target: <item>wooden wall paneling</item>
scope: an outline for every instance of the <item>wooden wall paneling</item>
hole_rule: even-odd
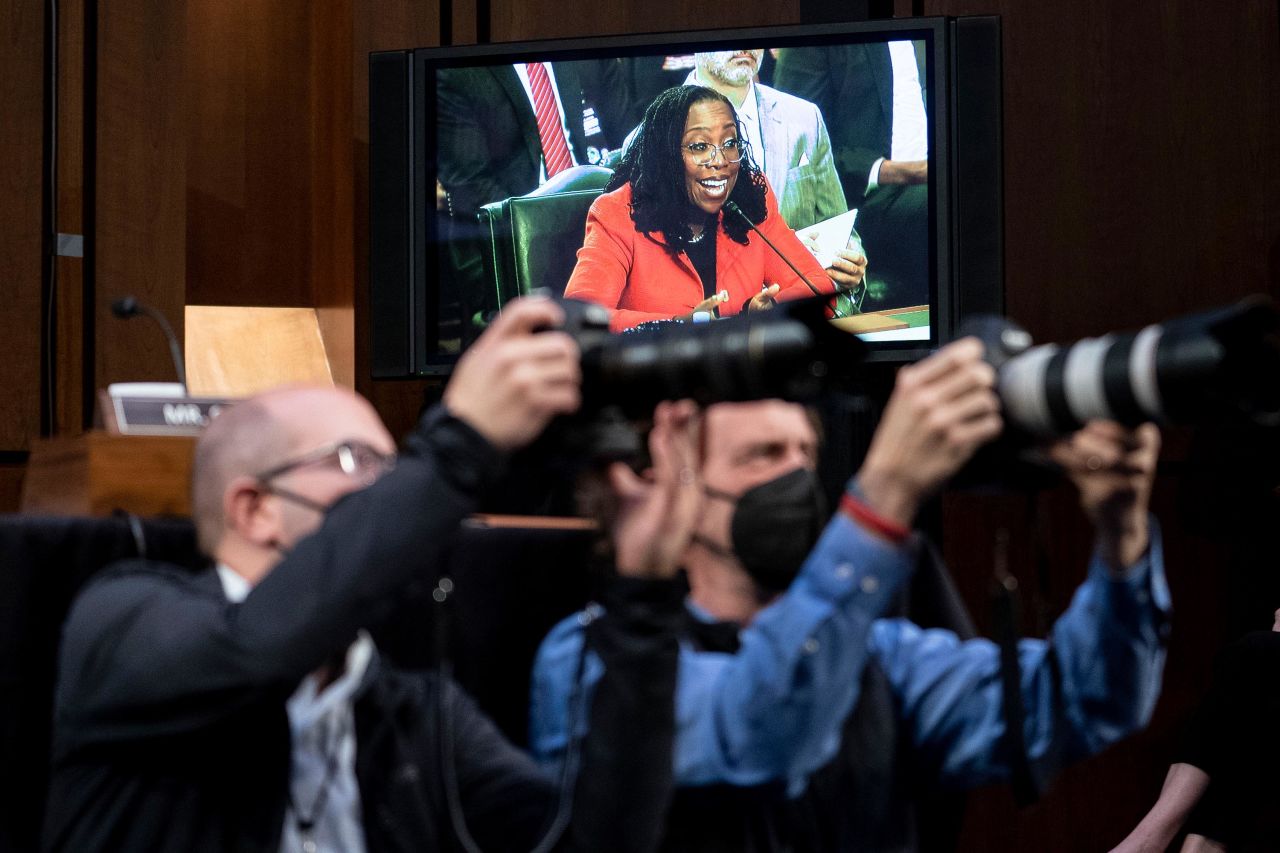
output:
[[[247,263],[244,248],[248,226],[247,170],[249,124],[248,81],[250,75],[248,33],[256,24],[249,9],[257,4],[216,0],[187,0],[185,43],[188,75],[183,132],[186,140],[187,271],[186,300],[189,304],[243,304]],[[293,111],[279,116],[279,123],[292,123]]]
[[[1276,287],[1266,257],[1280,239],[1280,166],[1273,153],[1280,148],[1280,116],[1275,107],[1274,82],[1280,74],[1277,4],[1255,0],[1207,12],[1203,4],[1185,0],[1159,6],[1089,2],[1072,6],[938,1],[926,4],[929,14],[1000,13],[1004,21],[1005,111],[1006,265],[1008,310],[1040,338],[1072,338],[1145,323]]]
[[[3,309],[0,313],[0,337],[5,343],[6,356],[0,363],[0,450],[23,450],[40,431],[42,291],[42,192],[44,185],[42,165],[44,44],[44,3],[37,0],[4,0],[0,5],[0,29],[5,47],[0,52],[0,100],[5,115],[0,122],[0,161],[6,165],[0,172],[0,292],[3,296]]]
[[[484,4],[481,0],[452,0],[452,36],[450,44],[460,45],[477,43],[480,27],[479,16]],[[492,33],[492,15],[490,21],[490,41],[494,40]],[[493,1],[489,0],[490,9]]]
[[[68,234],[84,234],[84,29],[84,0],[61,0],[59,29],[58,162],[57,231]],[[56,260],[55,403],[54,433],[62,435],[75,435],[83,430],[86,419],[84,408],[84,258],[60,257]]]
[[[708,20],[707,7],[697,4],[652,4],[611,2],[575,4],[569,14],[563,0],[491,0],[491,29],[493,42],[630,33],[658,32],[798,23],[800,19],[800,0],[741,0],[723,20],[712,22]]]
[[[95,386],[121,381],[174,379],[167,345],[160,332],[144,320],[119,321],[110,315],[110,303],[115,298],[131,293],[166,314],[181,338],[185,295],[186,207],[185,203],[186,147],[184,96],[186,21],[185,4],[137,0],[116,0],[98,5],[98,46],[95,187],[96,256],[94,260],[95,312]]]
[[[0,463],[0,513],[11,513],[19,511],[21,492],[26,464],[16,464]]]
[[[284,1],[227,3],[216,0],[189,0],[185,39],[191,51],[185,93],[186,116],[183,130],[188,141],[187,219],[188,301],[194,304],[313,306],[312,267],[315,139],[312,67],[313,20],[326,17],[330,5]]]
[[[355,383],[353,297],[352,66],[353,13],[350,2],[303,4],[288,2],[226,4],[209,0],[190,0],[187,37],[191,47],[188,104],[188,301],[193,304],[317,307],[336,378],[345,385]]]
[[[314,84],[310,74],[313,49],[311,19],[329,4],[300,3],[295,0],[275,0],[269,3],[246,3],[246,16],[249,22],[247,44],[245,185],[246,189],[246,231],[244,288],[230,304],[314,306],[312,256],[313,234],[311,214],[315,204],[312,162],[319,144],[314,135],[311,95]]]
[[[404,0],[376,3],[371,0],[354,0],[352,104],[354,140],[352,170],[354,177],[354,268],[353,272],[356,361],[356,388],[372,402],[393,435],[399,438],[405,435],[415,422],[427,389],[439,383],[423,380],[372,380],[369,362],[369,316],[368,147],[369,143],[368,54],[372,51],[432,46],[439,43],[439,4],[428,0]],[[463,0],[455,0],[455,12]]]
[[[312,17],[310,77],[311,81],[310,119],[315,147],[311,162],[311,281],[313,298],[334,381],[352,388],[355,384],[354,239],[354,176],[352,172],[354,145],[354,107],[352,97],[355,69],[350,60],[354,44],[354,0],[318,4]]]
[[[353,0],[354,66],[357,78],[361,76],[360,69],[365,68],[366,86],[357,85],[354,91],[354,101],[358,114],[362,103],[367,117],[367,56],[370,51],[403,49],[438,45],[440,41],[440,3],[436,0],[391,0],[385,3],[372,0]],[[357,138],[367,138],[367,125],[357,128]],[[453,0],[453,6],[456,15],[465,0]],[[455,17],[455,29],[459,23]]]
[[[800,20],[805,23],[824,23],[858,21],[874,18],[910,15],[910,0],[799,0]]]

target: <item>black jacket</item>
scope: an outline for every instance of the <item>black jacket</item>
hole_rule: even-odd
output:
[[[1195,765],[1210,776],[1210,784],[1185,824],[1185,830],[1218,841],[1233,851],[1274,850],[1280,821],[1280,785],[1275,780],[1275,769],[1280,760],[1280,733],[1276,722],[1280,715],[1280,633],[1268,630],[1251,632],[1223,649],[1216,660],[1213,683],[1190,721],[1174,762]]]
[[[60,662],[50,796],[44,845],[55,850],[278,850],[287,798],[291,745],[284,703],[303,677],[349,643],[357,629],[378,619],[410,582],[432,574],[459,523],[500,467],[497,455],[470,427],[436,410],[410,439],[402,464],[374,486],[340,500],[317,533],[302,542],[238,605],[227,602],[213,571],[196,576],[166,564],[134,560],[106,571],[83,591],[67,620]],[[357,769],[369,850],[453,849],[454,843],[441,788],[441,708],[451,721],[454,766],[467,823],[486,850],[528,850],[554,807],[556,786],[505,740],[459,688],[432,675],[404,673],[374,662],[356,704]],[[673,584],[620,583],[618,613],[597,625],[593,647],[619,676],[600,684],[593,699],[575,812],[565,845],[579,849],[648,849],[662,814],[671,785],[672,713],[680,594]]]
[[[438,117],[437,131],[439,180],[448,193],[450,214],[473,224],[480,206],[530,192],[537,187],[543,152],[535,114],[514,66],[504,65],[440,70],[437,81]],[[579,165],[589,162],[583,123],[584,94],[576,63],[556,63],[552,66],[569,133],[568,142]]]

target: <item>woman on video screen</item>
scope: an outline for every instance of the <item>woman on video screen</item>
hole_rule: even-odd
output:
[[[602,195],[593,204],[588,215],[585,240],[564,296],[596,302],[614,310],[611,326],[616,332],[653,319],[692,319],[696,311],[721,316],[770,307],[779,299],[801,298],[817,291],[833,293],[834,285],[818,262],[782,220],[774,194],[752,159],[729,100],[713,90],[698,86],[678,86],[662,92],[647,109],[644,122]],[[743,214],[804,274],[807,284],[749,228]],[[723,209],[731,200],[742,214]]]

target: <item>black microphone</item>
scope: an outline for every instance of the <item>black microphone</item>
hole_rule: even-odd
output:
[[[170,324],[161,312],[141,302],[136,297],[129,295],[113,301],[111,308],[114,315],[121,319],[128,319],[140,315],[148,316],[160,325],[168,343],[174,367],[185,396],[189,396],[186,379],[185,367],[181,349],[176,336]]]
[[[825,294],[811,283],[789,258],[770,241],[741,209],[738,204],[732,201],[727,201],[724,206],[726,210],[741,217],[752,230],[761,237],[770,248],[800,277],[815,295],[833,295]]]

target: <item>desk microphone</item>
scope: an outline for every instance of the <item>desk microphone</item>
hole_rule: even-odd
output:
[[[136,297],[129,295],[113,301],[111,308],[113,314],[119,319],[127,319],[140,315],[146,315],[160,325],[168,343],[172,360],[179,382],[182,386],[184,395],[189,396],[186,379],[185,367],[181,349],[176,336],[170,324],[161,312],[141,302]]]
[[[790,268],[810,289],[814,294],[820,296],[833,294],[825,294],[811,283],[807,278],[785,254],[774,245],[740,208],[738,204],[732,201],[727,201],[724,206],[727,211],[740,217],[748,226],[753,231],[760,236],[773,252],[779,256]]]

